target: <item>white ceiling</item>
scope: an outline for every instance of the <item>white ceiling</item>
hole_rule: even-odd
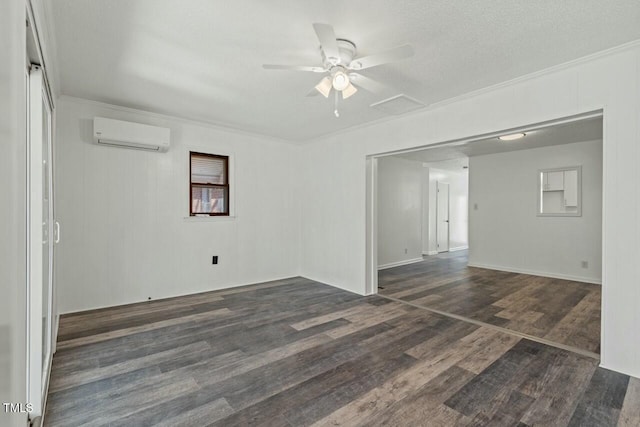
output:
[[[550,126],[526,132],[526,136],[520,139],[511,141],[503,141],[495,137],[465,143],[458,145],[457,143],[399,154],[395,156],[425,163],[432,167],[447,170],[461,170],[463,165],[468,165],[468,157],[544,147],[548,146],[598,140],[602,140],[603,130],[602,117],[588,119]]]
[[[640,0],[561,0],[403,0],[300,1],[296,0],[182,0],[50,0],[61,92],[69,95],[219,124],[294,141],[300,141],[388,117],[368,105],[401,92],[429,104],[568,61],[633,40],[640,39]],[[361,90],[342,104],[341,118],[334,118],[331,99],[305,96],[320,78],[319,74],[261,69],[262,63],[321,65],[317,40],[311,25],[316,22],[333,24],[338,38],[347,38],[356,43],[361,56],[408,43],[416,49],[415,57],[362,72],[394,88],[377,96]]]

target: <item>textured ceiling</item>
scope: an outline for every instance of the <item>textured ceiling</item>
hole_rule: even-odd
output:
[[[300,141],[388,117],[368,105],[401,93],[429,104],[504,81],[640,38],[640,0],[493,0],[489,1],[453,0],[353,0],[349,1],[249,0],[220,1],[208,0],[50,0],[61,89],[62,94],[210,122],[295,141]],[[362,72],[392,87],[385,93],[374,95],[361,90],[341,105],[341,118],[334,118],[332,102],[321,96],[305,97],[319,79],[319,74],[261,69],[262,63],[321,65],[317,40],[311,25],[316,22],[333,24],[337,36],[356,42],[360,56],[408,43],[416,49],[415,57]]]
[[[580,142],[601,140],[603,136],[603,123],[601,117],[597,117],[527,131],[525,137],[514,141],[502,141],[495,137],[470,142],[459,145],[455,143],[448,146],[434,147],[395,155],[399,157],[425,163],[437,168],[448,170],[456,170],[461,169],[463,165],[468,165],[468,157],[529,149]]]

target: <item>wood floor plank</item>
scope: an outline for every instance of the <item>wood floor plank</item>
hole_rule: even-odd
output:
[[[78,338],[61,341],[58,345],[58,349],[62,350],[66,348],[95,343],[103,341],[110,340],[114,338],[126,336],[140,332],[145,332],[150,330],[163,328],[168,326],[191,322],[197,322],[201,320],[213,318],[230,313],[229,308],[222,308],[210,312],[200,313],[181,317],[174,319],[162,320],[155,322],[146,323],[140,326],[113,330],[102,333],[95,334]]]
[[[559,348],[546,346],[494,328],[440,314],[379,296],[363,297],[302,278],[294,278],[265,284],[69,315],[60,323],[60,350],[54,355],[45,426],[72,426],[79,425],[128,426],[257,425],[262,426],[335,425],[354,426],[389,425],[507,425],[637,425],[640,388],[636,380],[598,368],[596,360]],[[431,287],[422,264],[388,273],[383,281],[399,295],[434,301],[494,322],[518,322],[527,327],[548,330],[576,339],[570,331],[579,319],[591,318],[597,297],[580,287],[563,289],[551,306],[576,304],[561,309],[561,317],[544,310],[544,282],[520,274],[496,272],[484,276],[481,269],[466,270],[464,254],[449,254],[428,262],[439,285]],[[528,301],[517,310],[507,304],[524,279]],[[461,271],[461,277],[448,277],[452,267]],[[418,286],[418,292],[411,290],[402,286]]]
[[[76,386],[121,374],[129,372],[185,354],[204,349],[210,349],[209,345],[204,342],[199,342],[194,344],[160,352],[111,365],[104,367],[100,367],[86,371],[62,376],[58,376],[56,371],[52,371],[50,384],[49,388],[51,392],[55,392]]]
[[[447,253],[426,257],[422,262],[381,270],[379,276],[380,294],[428,308],[461,316],[594,353],[598,353],[600,349],[600,330],[601,286],[593,284],[471,267],[467,266],[467,251],[460,251],[453,254]]]
[[[591,425],[596,426],[613,425],[617,425],[620,414],[624,401],[629,381],[628,376],[604,369],[600,369],[595,371],[593,376],[569,423],[569,426],[582,426]]]
[[[327,334],[333,338],[339,338],[376,324],[383,323],[397,317],[401,316],[407,312],[406,306],[403,306],[399,304],[389,304],[384,306],[384,308],[376,311],[371,311],[365,315],[356,317],[351,323],[327,332]]]
[[[599,343],[590,338],[600,334],[600,296],[596,293],[590,293],[571,309],[568,314],[561,319],[545,336],[548,340],[563,342],[581,348],[596,352],[599,350]]]
[[[464,359],[456,365],[476,374],[480,374],[484,370],[493,363],[522,339],[519,337],[502,333],[496,333],[488,340],[482,343],[482,345],[477,352],[474,353],[473,357]]]
[[[434,425],[441,421],[445,425],[454,425],[463,421],[470,421],[467,417],[441,404],[476,375],[455,365],[441,372],[441,373],[406,397],[390,403],[386,409],[364,419],[356,414],[348,420],[356,425],[387,426],[408,425],[419,425],[427,420]]]
[[[267,351],[246,357],[238,358],[227,364],[223,364],[208,359],[200,360],[183,368],[187,375],[193,375],[203,385],[212,385],[225,380],[278,361],[289,358],[308,350],[332,341],[331,338],[321,333]]]
[[[405,392],[405,398],[398,398],[394,401],[386,401],[390,404],[382,410],[378,410],[373,413],[363,413],[355,412],[341,419],[343,425],[375,426],[419,425],[428,419],[434,424],[439,421],[454,425],[467,417],[445,406],[441,403],[454,393],[475,376],[470,372],[455,366],[451,366],[423,385],[414,389],[409,393]]]
[[[378,388],[372,390],[360,398],[347,404],[326,418],[319,421],[315,425],[353,425],[359,422],[374,421],[395,402],[401,401],[461,360],[472,357],[482,343],[479,339],[465,341],[458,339],[449,341],[449,345],[444,352],[435,352],[431,353],[421,352],[417,358],[419,362],[412,367]],[[493,331],[486,331],[485,337],[490,336]],[[409,349],[408,354],[413,353]]]
[[[521,372],[525,371],[529,364],[534,360],[542,345],[525,340],[521,340],[501,357],[475,377],[455,394],[444,402],[449,407],[465,415],[473,418],[479,415],[488,419],[508,401],[513,395],[514,381],[518,380]]]
[[[335,387],[323,387],[324,391],[320,397],[307,401],[306,405],[291,405],[286,414],[287,421],[292,425],[309,425],[315,421],[331,413],[346,400],[350,401],[358,398],[372,389],[382,384],[399,372],[403,371],[415,364],[415,359],[403,353],[387,357],[384,361],[376,354],[351,362],[346,368],[355,374],[352,380]]]
[[[200,388],[192,378],[184,377],[155,387],[141,387],[133,391],[120,396],[109,399],[103,399],[86,405],[83,409],[68,413],[61,425],[68,426],[99,426],[108,424],[118,419],[126,416],[135,411],[143,410],[156,405],[160,402],[169,400],[173,395],[194,392]],[[55,418],[50,421],[56,422]]]
[[[545,370],[541,373],[539,364],[532,364],[530,374],[517,386],[521,391],[537,398],[520,420],[527,425],[551,425],[566,426],[571,418],[597,367],[597,362],[575,354],[560,351],[561,356],[554,359],[545,358],[549,364]]]
[[[511,390],[507,388],[503,388],[493,396],[489,405],[484,405],[475,415],[470,421],[470,425],[477,425],[496,426],[501,425],[506,426],[518,424],[520,417],[524,414],[534,401],[534,399],[515,390]]]
[[[370,307],[362,305],[363,306],[358,306],[352,307],[342,310],[335,311],[330,313],[315,317],[310,318],[303,321],[292,324],[291,327],[297,330],[301,330],[315,326],[335,320],[340,318],[344,318],[353,314],[355,314],[370,311]]]
[[[156,424],[156,427],[183,427],[204,426],[230,415],[235,411],[233,409],[224,398],[220,398],[211,402],[182,413],[174,417],[169,418]]]
[[[631,378],[629,382],[627,391],[618,422],[620,427],[640,426],[640,379],[636,378]]]

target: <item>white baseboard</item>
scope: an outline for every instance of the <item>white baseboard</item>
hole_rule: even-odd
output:
[[[406,265],[423,261],[422,257],[418,258],[416,258],[408,260],[406,260],[380,265],[378,266],[378,270],[382,270],[390,268],[399,266]]]
[[[508,272],[510,272],[545,277],[561,279],[594,284],[601,285],[602,283],[601,279],[596,279],[588,277],[569,275],[559,273],[555,273],[532,270],[501,266],[469,262],[467,266]]]
[[[359,292],[355,290],[351,289],[347,287],[342,284],[336,283],[331,280],[326,280],[318,278],[314,278],[309,275],[301,275],[298,277],[316,282],[323,284],[361,296],[375,295],[377,292],[377,286],[374,293],[366,294],[368,293]]]
[[[453,252],[457,251],[466,250],[468,249],[468,246],[462,246],[458,247],[450,248],[448,252]],[[423,252],[424,257],[425,256],[429,256],[436,255],[439,253],[436,249],[436,251],[433,251]]]
[[[52,353],[53,355],[56,351],[57,347],[57,340],[58,336],[59,328],[60,315],[58,313],[54,318],[53,332],[52,341],[51,346],[52,344]]]

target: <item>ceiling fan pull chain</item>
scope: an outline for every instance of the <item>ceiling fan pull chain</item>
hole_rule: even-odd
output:
[[[336,118],[339,118],[338,103],[339,95],[337,89],[334,93],[334,114]]]

